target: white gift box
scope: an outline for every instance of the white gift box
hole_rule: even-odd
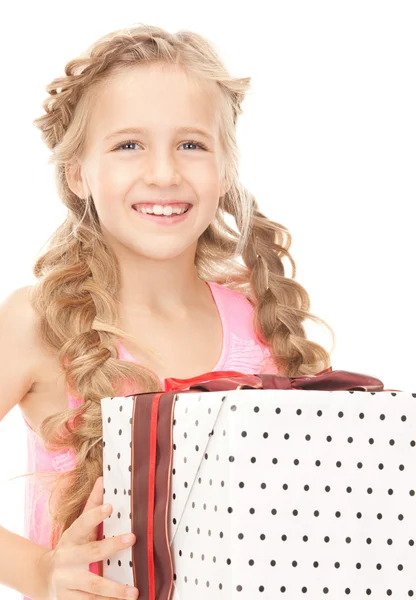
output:
[[[172,582],[165,582],[164,592],[152,597],[148,581],[135,581],[134,552],[132,548],[125,549],[103,563],[103,577],[138,587],[141,600],[230,600],[324,598],[405,598],[416,594],[416,395],[409,392],[372,392],[246,389],[223,392],[176,393],[172,427],[171,481],[166,526],[172,562]],[[104,502],[113,504],[113,514],[104,523],[105,538],[133,530],[142,544],[147,531],[135,532],[132,520],[132,436],[134,403],[140,403],[141,395],[102,399],[103,437]]]

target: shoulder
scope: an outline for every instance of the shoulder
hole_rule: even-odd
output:
[[[32,305],[31,296],[33,286],[29,285],[17,289],[10,293],[0,304],[0,325],[3,331],[7,332],[9,337],[7,341],[11,342],[13,337],[19,345],[19,348],[26,358],[30,358],[36,366],[43,363],[45,359],[51,359],[55,354],[54,350],[48,349],[42,340],[41,329],[41,321],[38,314]],[[4,336],[0,336],[3,341]]]
[[[29,325],[33,328],[35,313],[30,301],[30,297],[32,286],[26,286],[12,291],[9,295],[2,299],[0,303],[0,314],[2,325],[10,324],[11,319],[14,328],[16,325],[18,328],[25,327]]]
[[[27,323],[33,321],[35,313],[31,303],[31,292],[34,286],[24,286],[13,291],[0,302],[0,306],[2,311],[7,311],[10,316],[18,316],[26,320]]]
[[[7,347],[16,349],[20,355],[34,364],[39,355],[45,353],[45,349],[42,348],[40,329],[40,320],[38,315],[34,309],[31,302],[31,292],[34,286],[24,286],[13,291],[0,302],[0,322],[2,343]]]
[[[12,292],[0,302],[0,389],[2,389],[2,395],[0,399],[0,419],[27,394],[36,380],[37,369],[39,362],[40,337],[38,320],[30,302],[30,294],[31,286],[26,286]]]

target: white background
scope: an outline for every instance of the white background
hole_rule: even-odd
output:
[[[252,89],[243,104],[238,130],[241,153],[241,180],[257,196],[262,212],[288,228],[294,239],[290,250],[298,268],[296,279],[311,294],[311,312],[325,319],[337,334],[337,345],[332,357],[332,368],[360,372],[381,378],[386,389],[416,391],[414,234],[416,138],[415,35],[416,26],[415,5],[410,1],[313,1],[244,3],[235,1],[186,2],[78,1],[5,3],[0,14],[2,25],[1,46],[1,215],[0,220],[1,300],[15,289],[35,282],[31,270],[37,253],[66,215],[54,188],[52,167],[47,165],[48,152],[31,120],[41,115],[46,84],[63,73],[64,65],[104,33],[138,23],[154,24],[172,31],[189,28],[206,36],[215,44],[232,76],[252,76]],[[17,406],[0,422],[0,525],[23,534],[23,481],[6,481],[26,471],[25,426]],[[330,350],[330,334],[306,323],[309,336]],[[1,600],[17,600],[21,594],[0,586]],[[0,548],[0,559],[7,549]]]

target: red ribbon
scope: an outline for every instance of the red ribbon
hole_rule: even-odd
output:
[[[222,378],[237,377],[245,376],[242,372],[230,371],[215,371],[205,373],[192,378],[187,379],[167,378],[165,381],[165,392],[175,391],[177,390],[186,389],[192,385]]]
[[[158,410],[161,393],[156,393],[152,403],[151,418],[150,443],[149,475],[148,510],[149,517],[148,526],[147,544],[148,566],[149,590],[149,600],[155,600],[154,556],[154,509],[155,487],[156,465],[157,422],[158,414]]]
[[[208,372],[189,379],[167,378],[165,381],[165,392],[175,391],[177,390],[186,389],[192,385],[222,378],[240,377],[247,375],[243,373],[234,371],[214,371],[212,372]],[[315,375],[321,375],[324,373],[333,371],[332,370],[332,366]]]

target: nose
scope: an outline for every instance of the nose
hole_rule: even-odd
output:
[[[178,185],[181,181],[181,177],[175,160],[171,153],[167,151],[154,152],[149,154],[144,167],[143,180],[146,185],[156,185],[162,187],[168,187],[172,185]]]

